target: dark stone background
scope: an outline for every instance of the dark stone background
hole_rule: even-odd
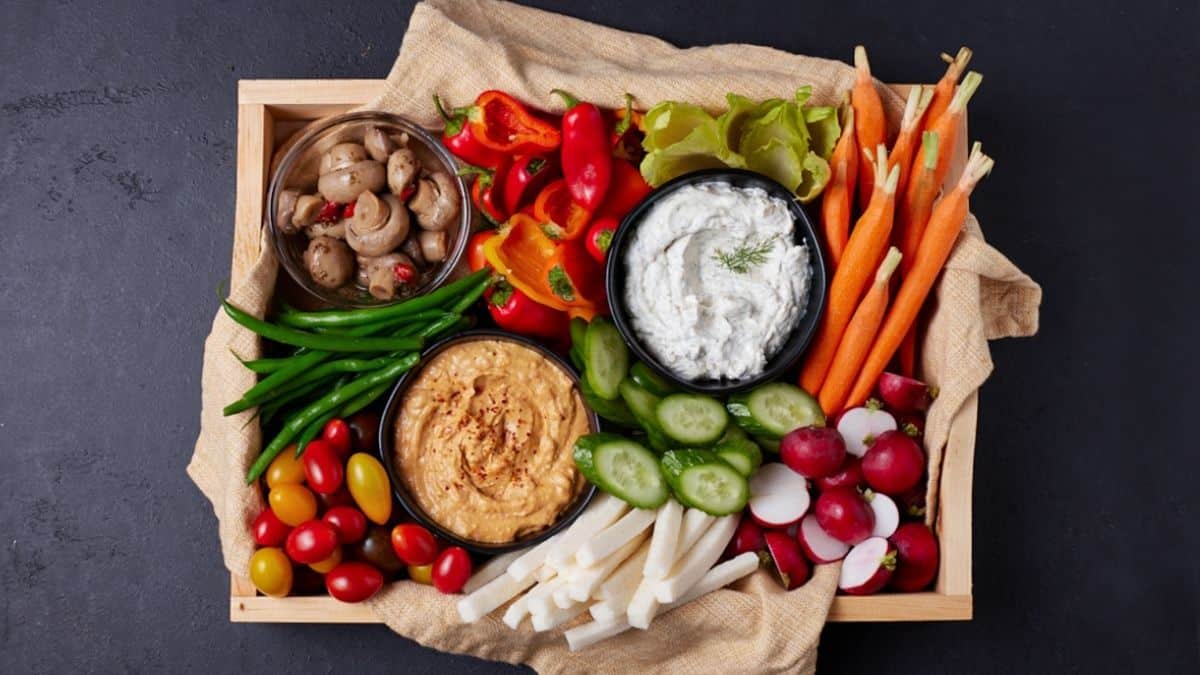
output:
[[[281,3],[6,2],[0,16],[0,262],[0,584],[0,672],[312,672],[496,672],[510,668],[429,651],[377,627],[229,624],[227,586],[210,507],[183,473],[198,429],[200,350],[216,306],[213,288],[228,275],[234,196],[236,82],[241,78],[383,77],[405,29],[411,3],[286,2]],[[993,345],[997,371],[983,390],[975,485],[975,620],[970,623],[834,625],[825,632],[819,660],[825,672],[1198,672],[1199,665],[1195,420],[1198,329],[1195,274],[1198,137],[1197,2],[1052,2],[866,3],[845,1],[737,3],[537,2],[575,15],[689,45],[739,41],[844,59],[858,41],[868,45],[877,74],[886,81],[932,81],[942,72],[936,53],[969,43],[986,81],[971,107],[971,131],[999,162],[972,202],[992,242],[1046,286],[1041,336]]]

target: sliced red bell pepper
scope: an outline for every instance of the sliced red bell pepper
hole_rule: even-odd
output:
[[[493,285],[485,294],[489,313],[498,327],[517,334],[554,341],[562,340],[568,329],[569,318],[565,312],[545,306],[537,302],[505,280],[501,280]]]
[[[608,190],[612,171],[612,148],[609,129],[603,114],[597,106],[588,102],[582,102],[572,95],[560,89],[555,88],[554,92],[564,99],[568,109],[562,119],[562,168],[573,200],[589,212],[594,212],[600,207]]]
[[[560,131],[551,123],[534,114],[512,96],[498,90],[489,90],[481,93],[467,113],[469,128],[481,145],[492,150],[510,155],[547,153],[558,149],[562,139]]]
[[[436,107],[445,124],[442,136],[443,143],[450,152],[468,164],[490,169],[498,166],[504,154],[483,145],[476,137],[472,128],[468,123],[468,117],[471,107],[462,107],[447,111],[438,96],[434,95],[433,99]]]
[[[546,184],[561,175],[558,158],[555,154],[548,155],[530,155],[517,158],[513,163],[506,176],[503,191],[503,202],[506,212],[514,213],[527,204],[531,203]]]
[[[601,265],[605,263],[607,253],[614,235],[620,224],[619,220],[614,216],[606,215],[595,219],[589,227],[584,239],[585,246],[589,254],[595,261]]]
[[[548,232],[552,239],[567,240],[577,239],[585,233],[587,225],[591,218],[591,213],[576,203],[572,199],[565,179],[558,179],[546,185],[538,195],[533,206],[533,216],[543,224],[552,225]]]
[[[508,157],[502,157],[497,167],[492,170],[475,166],[461,168],[458,175],[475,177],[470,191],[473,204],[494,226],[506,221],[509,213],[503,204],[502,196],[504,183],[510,170]]]
[[[651,186],[646,182],[637,166],[626,160],[620,159],[614,159],[612,164],[613,174],[608,196],[600,210],[600,214],[613,216],[619,219],[623,218],[652,191]]]

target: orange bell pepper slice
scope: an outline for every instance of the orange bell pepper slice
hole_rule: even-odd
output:
[[[535,199],[533,213],[535,218],[544,223],[551,224],[548,234],[554,239],[570,241],[583,236],[591,219],[592,214],[581,206],[575,203],[572,199],[565,179],[558,179],[546,185]]]
[[[548,272],[554,267],[561,256],[557,243],[547,235],[538,219],[519,213],[511,217],[503,229],[483,245],[484,256],[497,272],[503,275],[509,283],[540,304],[567,312],[569,316],[582,318],[589,321],[597,314],[597,308],[593,302],[577,293],[568,301],[555,294],[550,282]]]

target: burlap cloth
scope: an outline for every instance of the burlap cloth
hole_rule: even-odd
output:
[[[417,6],[383,94],[369,105],[405,115],[431,127],[440,123],[429,98],[435,91],[457,105],[473,99],[480,90],[498,88],[547,107],[555,104],[547,92],[559,86],[587,99],[616,107],[628,91],[644,106],[665,99],[684,100],[719,110],[730,90],[755,98],[790,95],[798,85],[812,84],[815,104],[833,103],[852,85],[853,69],[844,63],[796,55],[760,46],[730,45],[680,49],[652,37],[618,31],[563,16],[490,0],[431,0]],[[632,630],[581,653],[569,654],[559,629],[535,634],[527,625],[513,633],[494,615],[470,626],[458,623],[453,600],[414,583],[393,583],[370,603],[394,631],[436,649],[514,663],[526,663],[543,672],[631,673],[655,670],[686,673],[809,672],[815,669],[818,639],[835,591],[839,565],[824,565],[803,588],[785,593],[764,572],[656,619],[649,631]],[[1032,335],[1037,329],[1041,288],[984,241],[978,222],[971,216],[939,284],[923,350],[922,371],[942,392],[928,415],[926,443],[930,451],[930,504],[935,504],[941,458],[953,417],[992,371],[988,339]],[[241,367],[231,352],[253,358],[262,350],[257,338],[218,313],[206,342],[203,361],[201,431],[187,471],[215,509],[225,564],[231,571],[244,575],[254,547],[248,526],[264,504],[258,490],[245,486],[242,479],[261,446],[260,430],[247,413],[225,419],[220,409],[254,383],[254,375]],[[231,289],[232,302],[260,316],[267,310],[278,270],[267,242],[245,281]],[[893,91],[880,87],[894,129],[903,103]]]

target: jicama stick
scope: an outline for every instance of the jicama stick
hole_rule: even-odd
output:
[[[690,548],[716,521],[716,517],[709,515],[698,509],[688,509],[684,515],[680,533],[680,541],[676,549],[676,561],[682,553]]]
[[[649,553],[644,565],[643,575],[650,578],[661,579],[668,574],[676,556],[682,522],[683,506],[674,499],[668,499],[666,503],[658,510],[650,543]]]
[[[552,629],[575,618],[587,610],[587,605],[583,603],[576,603],[564,608],[555,606],[544,612],[531,612],[531,623],[535,632],[540,632]]]
[[[645,630],[660,610],[660,602],[656,595],[658,582],[669,576],[676,563],[690,551],[697,542],[717,521],[715,517],[705,514],[698,509],[689,509],[684,517],[678,536],[678,541],[671,558],[666,567],[668,571],[659,576],[645,576],[628,602],[627,614],[631,626]]]
[[[608,579],[604,581],[595,594],[599,599],[623,605],[627,604],[637,587],[643,575],[643,566],[649,551],[649,542],[645,540],[638,551],[620,565]]]
[[[921,126],[927,108],[932,97],[932,90],[924,86],[914,86],[909,93],[902,119],[900,130],[888,158],[888,168],[899,167],[900,171],[895,194],[904,195],[909,178],[913,155],[921,135]]]
[[[462,593],[469,594],[482,587],[505,573],[510,565],[526,552],[522,550],[508,553],[497,556],[475,571],[462,588]]]
[[[568,597],[576,601],[582,602],[591,598],[603,582],[607,580],[622,563],[641,548],[645,539],[644,535],[640,534],[619,549],[591,567],[579,569],[575,577],[569,580],[568,589]]]
[[[604,621],[593,621],[570,629],[564,632],[570,651],[578,651],[624,632],[631,627],[625,617],[621,616]]]
[[[618,550],[628,542],[637,537],[654,523],[657,511],[649,509],[633,509],[615,523],[601,531],[584,543],[574,556],[581,567],[589,567]]]
[[[719,518],[697,542],[693,547],[682,555],[668,578],[658,581],[655,590],[655,596],[661,602],[671,602],[683,596],[695,583],[699,581],[721,556],[733,534],[739,518],[736,514]]]
[[[972,56],[972,50],[964,46],[960,48],[955,58],[944,53],[940,56],[948,65],[946,72],[935,86],[933,97],[928,112],[925,125],[926,129],[941,116],[949,106],[956,92],[958,81],[968,64]]]
[[[607,600],[603,600],[593,604],[589,607],[589,611],[594,621],[606,621],[614,618],[626,616],[627,610],[627,603],[617,603]]]
[[[982,153],[980,144],[976,143],[958,184],[937,203],[930,218],[910,272],[903,280],[878,336],[870,351],[848,399],[847,405],[858,405],[864,402],[871,393],[879,377],[913,324],[931,289],[948,258],[968,213],[968,197],[978,183],[993,167],[994,161]]]
[[[536,583],[532,575],[523,580],[518,580],[502,572],[499,576],[460,600],[457,604],[457,610],[462,621],[468,623],[476,621],[510,600]]]
[[[902,254],[901,267],[901,279],[912,265],[935,200],[941,186],[936,177],[936,167],[940,153],[940,144],[937,132],[925,131],[922,140],[922,163],[913,167],[915,186],[906,192],[897,206],[896,225],[897,232],[895,238]],[[914,325],[905,337],[900,350],[900,363],[903,374],[910,377],[915,374],[916,329]]]
[[[629,509],[627,504],[611,495],[603,494],[598,497],[583,515],[574,522],[555,546],[551,548],[546,557],[546,563],[557,569],[566,565],[581,547],[596,535],[623,516]]]
[[[523,553],[509,565],[507,571],[510,576],[519,579],[525,578],[531,574],[538,574],[544,567],[544,563],[548,554],[561,540],[565,533],[560,532]]]
[[[557,573],[553,568],[547,565],[542,565],[534,574],[534,578],[539,582],[547,581],[555,577]]]
[[[880,184],[870,205],[859,219],[850,237],[842,262],[835,271],[829,290],[824,317],[820,324],[814,344],[810,348],[801,372],[800,385],[805,391],[815,394],[820,390],[831,365],[843,333],[889,243],[893,222],[896,182],[898,178],[898,167],[885,175],[887,168],[886,148],[879,144],[873,164],[879,177]]]
[[[858,45],[854,51],[854,64],[856,72],[856,80],[851,90],[851,103],[855,111],[855,120],[857,143],[861,152],[868,153],[886,140],[886,120],[881,100],[872,77],[865,47]],[[860,163],[858,174],[858,202],[861,208],[865,210],[872,199],[877,178],[877,174],[871,166]]]
[[[546,613],[552,608],[556,607],[553,597],[554,593],[567,584],[567,580],[561,577],[556,577],[544,583],[540,583],[534,588],[528,592],[526,596],[528,599],[527,605],[530,613]]]
[[[648,629],[650,623],[659,611],[661,603],[657,596],[657,589],[661,580],[644,577],[630,600],[626,614],[630,626],[643,630]]]
[[[832,267],[837,268],[849,236],[849,229],[855,197],[855,189],[859,164],[859,150],[856,137],[853,107],[846,104],[841,134],[830,157],[831,176],[823,194],[821,208],[821,220]]]
[[[895,247],[891,247],[876,273],[874,282],[859,305],[846,329],[833,361],[832,366],[820,391],[819,398],[822,409],[830,416],[840,412],[878,332],[887,308],[889,293],[889,281],[901,258],[901,252]]]

